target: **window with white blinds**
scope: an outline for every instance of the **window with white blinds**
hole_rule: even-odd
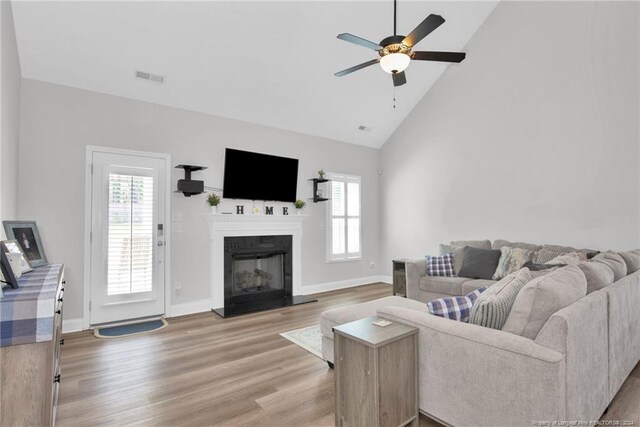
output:
[[[152,177],[117,174],[113,173],[109,175],[108,210],[108,220],[107,295],[118,295],[152,291],[153,285],[153,225],[154,221],[153,208],[154,181]]]
[[[355,260],[361,258],[361,220],[360,197],[361,177],[332,173],[328,177],[329,199],[327,209],[327,261]]]

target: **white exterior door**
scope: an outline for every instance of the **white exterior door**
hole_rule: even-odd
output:
[[[90,262],[90,324],[94,325],[161,315],[165,314],[165,223],[166,185],[165,178],[167,162],[166,158],[93,151],[92,156]]]

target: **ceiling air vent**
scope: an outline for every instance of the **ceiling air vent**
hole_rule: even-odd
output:
[[[152,81],[159,83],[163,83],[164,81],[164,77],[159,75],[155,75],[150,73],[140,71],[136,71],[135,75],[138,79],[139,78]]]

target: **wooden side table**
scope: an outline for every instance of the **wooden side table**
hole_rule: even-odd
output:
[[[406,263],[409,259],[396,259],[392,261],[393,269],[392,267],[393,285],[393,295],[398,295],[406,297]]]
[[[334,327],[334,365],[336,405],[335,426],[401,426],[408,425],[419,426],[418,404],[418,329],[410,326],[395,322],[384,328],[371,323],[381,319],[375,316]]]

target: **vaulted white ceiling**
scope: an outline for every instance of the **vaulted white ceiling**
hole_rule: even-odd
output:
[[[392,33],[393,1],[302,1],[120,2],[14,2],[13,7],[19,54],[23,77],[164,105],[231,118],[371,147],[380,147],[388,138],[449,65],[431,62],[413,62],[406,71],[408,83],[396,89],[397,107],[393,108],[394,89],[391,78],[376,65],[341,78],[334,77],[332,73],[377,57],[377,52],[336,39],[338,33],[349,32],[377,42]],[[498,1],[454,2],[398,1],[398,33],[407,34],[430,13],[441,14],[447,21],[417,45],[416,50],[461,50],[492,11]],[[164,85],[134,78],[136,69],[166,76]],[[474,60],[473,51],[467,51],[467,59],[456,67]],[[360,125],[370,127],[368,132],[357,130]]]

